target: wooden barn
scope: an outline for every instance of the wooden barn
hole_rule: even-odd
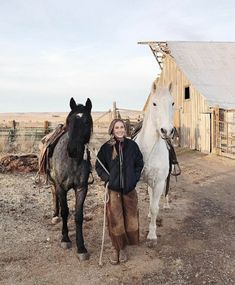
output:
[[[235,43],[229,42],[170,42],[141,42],[138,44],[148,44],[160,67],[160,73],[156,79],[157,87],[173,82],[173,90],[172,94],[175,101],[175,113],[174,122],[179,134],[180,146],[198,150],[207,153],[211,152],[235,158],[235,55]],[[147,101],[145,107],[147,106]]]

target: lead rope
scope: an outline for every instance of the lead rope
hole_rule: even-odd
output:
[[[104,202],[103,220],[103,224],[102,239],[100,254],[99,261],[99,266],[103,266],[102,258],[103,256],[104,241],[105,237],[106,220],[106,206],[109,201],[108,184],[110,183],[107,183],[105,189],[104,198],[103,202]]]
[[[102,258],[103,256],[104,240],[105,236],[106,220],[106,206],[109,201],[109,199],[108,186],[109,184],[108,181],[105,187],[104,197],[103,199],[104,205],[104,209],[103,214],[104,212],[103,218],[103,222],[102,239],[100,254],[99,261],[99,266],[103,266]],[[93,150],[91,148],[91,150],[95,156],[97,160],[108,175],[110,175],[109,171],[108,171],[100,160],[97,156],[97,153]],[[89,147],[88,148],[89,150]]]

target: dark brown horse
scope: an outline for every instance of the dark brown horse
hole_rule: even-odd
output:
[[[69,239],[67,222],[68,218],[69,210],[67,202],[67,193],[72,187],[75,191],[76,203],[75,208],[76,240],[78,256],[80,260],[84,260],[90,258],[84,243],[83,232],[82,228],[83,222],[83,206],[86,196],[88,188],[88,180],[91,168],[90,157],[89,152],[86,146],[89,142],[93,126],[91,114],[92,103],[88,98],[85,105],[77,104],[71,97],[70,104],[71,111],[66,120],[66,127],[67,131],[62,136],[55,147],[51,160],[51,168],[49,173],[49,177],[53,184],[54,212],[54,218],[58,217],[60,209],[63,224],[62,229],[62,233],[61,246],[64,248],[71,248],[71,240]]]

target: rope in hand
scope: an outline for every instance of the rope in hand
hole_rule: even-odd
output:
[[[105,186],[104,199],[103,198],[104,206],[103,223],[102,240],[100,253],[99,262],[99,266],[102,266],[103,264],[102,260],[104,244],[105,233],[106,221],[106,206],[109,201],[109,197],[108,188],[109,183],[107,182]],[[108,170],[106,169],[104,165],[97,156],[97,153],[93,150],[92,149],[90,150],[94,153],[97,160],[108,175],[109,176],[110,174]]]
[[[106,223],[106,205],[109,201],[108,184],[110,183],[107,183],[105,189],[104,198],[103,203],[104,201],[104,206],[103,223],[102,240],[100,253],[99,262],[99,266],[102,266],[103,264],[102,260],[104,244],[105,233]]]

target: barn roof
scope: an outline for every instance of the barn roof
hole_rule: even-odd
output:
[[[149,42],[149,46],[153,52],[155,47],[159,48],[163,52],[171,54],[179,68],[193,85],[207,100],[209,105],[212,106],[218,105],[222,108],[229,109],[235,109],[235,42],[184,42],[170,41],[168,42]]]

